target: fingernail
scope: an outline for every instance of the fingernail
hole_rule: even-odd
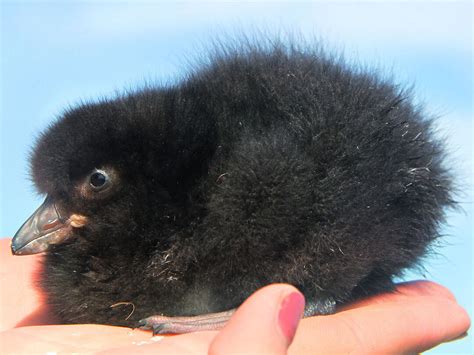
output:
[[[279,326],[284,336],[291,342],[294,336],[300,319],[303,313],[305,304],[304,296],[298,292],[293,292],[285,297],[282,301],[278,317]]]

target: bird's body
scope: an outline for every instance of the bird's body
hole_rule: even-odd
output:
[[[156,314],[174,316],[207,314],[235,308],[256,289],[272,282],[288,282],[302,290],[309,301],[345,303],[362,296],[391,289],[392,278],[418,262],[436,237],[444,208],[451,205],[451,178],[442,165],[443,147],[433,136],[432,124],[403,91],[373,73],[351,67],[316,50],[281,44],[270,46],[248,45],[216,54],[176,85],[148,88],[109,100],[84,104],[68,111],[42,135],[32,157],[33,178],[39,190],[53,199],[59,216],[81,215],[88,223],[70,224],[65,242],[52,246],[45,258],[41,285],[54,312],[66,323],[103,323],[134,326],[138,320]],[[104,191],[90,188],[91,184],[100,186],[104,175],[111,181]]]

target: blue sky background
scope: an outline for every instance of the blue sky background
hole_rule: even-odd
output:
[[[231,33],[236,30],[244,32],[262,28],[270,32],[295,31],[310,37],[314,35],[323,38],[330,48],[344,49],[346,57],[376,66],[394,74],[398,81],[414,85],[418,100],[425,104],[429,112],[439,116],[439,128],[442,135],[447,137],[450,154],[449,165],[456,172],[463,194],[459,197],[463,212],[450,212],[447,225],[443,230],[447,235],[438,255],[427,259],[425,274],[413,272],[407,274],[407,279],[426,277],[450,288],[464,307],[472,314],[473,306],[473,212],[474,190],[472,84],[472,4],[468,2],[312,2],[185,2],[175,3],[142,1],[138,3],[99,2],[85,1],[81,2],[1,1],[1,111],[0,237],[11,236],[40,203],[42,198],[35,194],[28,177],[28,155],[37,134],[67,107],[80,101],[111,95],[125,88],[139,87],[144,81],[171,80],[185,70],[187,59],[197,56],[210,38],[224,32]],[[473,338],[470,334],[466,339],[436,348],[430,353],[472,353]]]

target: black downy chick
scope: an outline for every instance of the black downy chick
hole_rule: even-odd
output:
[[[14,236],[11,251],[19,255],[46,251],[41,285],[55,314],[65,323],[100,323],[153,328],[154,332],[180,332],[219,328],[238,305],[255,290],[269,283],[282,282],[293,284],[305,294],[307,301],[306,316],[333,313],[337,305],[392,288],[392,278],[418,263],[438,235],[438,228],[444,217],[444,208],[453,205],[451,174],[442,166],[443,146],[433,135],[433,124],[426,114],[412,103],[410,94],[372,72],[356,68],[309,46],[269,42],[265,44],[240,44],[221,48],[175,85],[147,88],[108,100],[82,104],[66,112],[41,135],[31,159],[32,175],[38,190],[47,196],[45,202]]]

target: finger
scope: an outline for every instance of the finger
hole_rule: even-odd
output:
[[[465,311],[457,304],[449,300],[436,297],[419,297],[412,300],[402,301],[398,304],[394,302],[371,308],[365,308],[345,315],[344,312],[339,315],[346,325],[350,325],[359,342],[358,346],[364,351],[394,352],[398,353],[407,352],[421,352],[429,349],[443,342],[453,339],[466,331],[469,326],[469,319]]]
[[[293,339],[298,324],[304,310],[304,296],[293,286],[282,284],[275,284],[260,289],[242,304],[225,327],[214,339],[209,350],[209,354],[225,354],[229,353],[250,354],[260,353],[271,354],[285,354]]]
[[[188,333],[182,335],[164,336],[160,335],[151,337],[148,331],[148,338],[139,341],[135,341],[128,345],[120,344],[110,345],[109,347],[101,351],[95,352],[95,354],[106,355],[106,354],[115,355],[123,354],[126,355],[132,354],[136,355],[141,354],[165,354],[196,355],[204,355],[208,354],[208,349],[212,340],[216,335],[218,331],[204,331],[200,332]]]
[[[427,296],[437,297],[443,299],[447,299],[456,302],[455,297],[450,290],[443,286],[431,281],[423,280],[419,280],[417,281],[411,281],[398,284],[393,292],[387,292],[364,298],[355,302],[338,307],[338,311],[341,311],[368,306],[372,306],[376,303],[383,303],[395,301],[398,302],[401,298],[422,297],[429,297]]]
[[[328,317],[313,317],[303,320],[296,336],[291,350],[296,354],[313,353],[338,353],[355,351],[365,353],[400,353],[425,351],[443,342],[451,340],[465,333],[471,324],[467,314],[451,297],[447,297],[444,288],[426,284],[421,286],[416,283],[403,285],[401,292],[379,295],[364,301],[362,307],[349,309]]]
[[[48,326],[35,326],[16,328],[0,333],[1,354],[8,354],[71,353],[88,353],[95,352],[113,347],[129,346],[139,342],[148,341],[151,337],[148,332],[121,327],[117,327],[101,325],[50,325]]]
[[[393,343],[395,351],[399,351],[399,349],[407,349],[408,352],[413,352],[420,353],[432,348],[444,342],[451,341],[465,333],[470,328],[470,319],[466,311],[454,301],[435,297],[426,297],[423,299],[420,297],[417,304],[414,303],[407,307],[402,314],[402,318],[406,318],[405,338]],[[401,322],[395,325],[401,329]],[[413,312],[419,312],[413,317]],[[413,319],[413,323],[407,323]]]
[[[0,331],[6,330],[15,326],[26,317],[43,305],[42,298],[35,284],[37,281],[37,275],[41,267],[41,255],[25,256],[20,257],[11,255],[10,246],[11,239],[0,239],[0,277],[2,288],[0,295]],[[46,316],[41,319],[46,322]]]

